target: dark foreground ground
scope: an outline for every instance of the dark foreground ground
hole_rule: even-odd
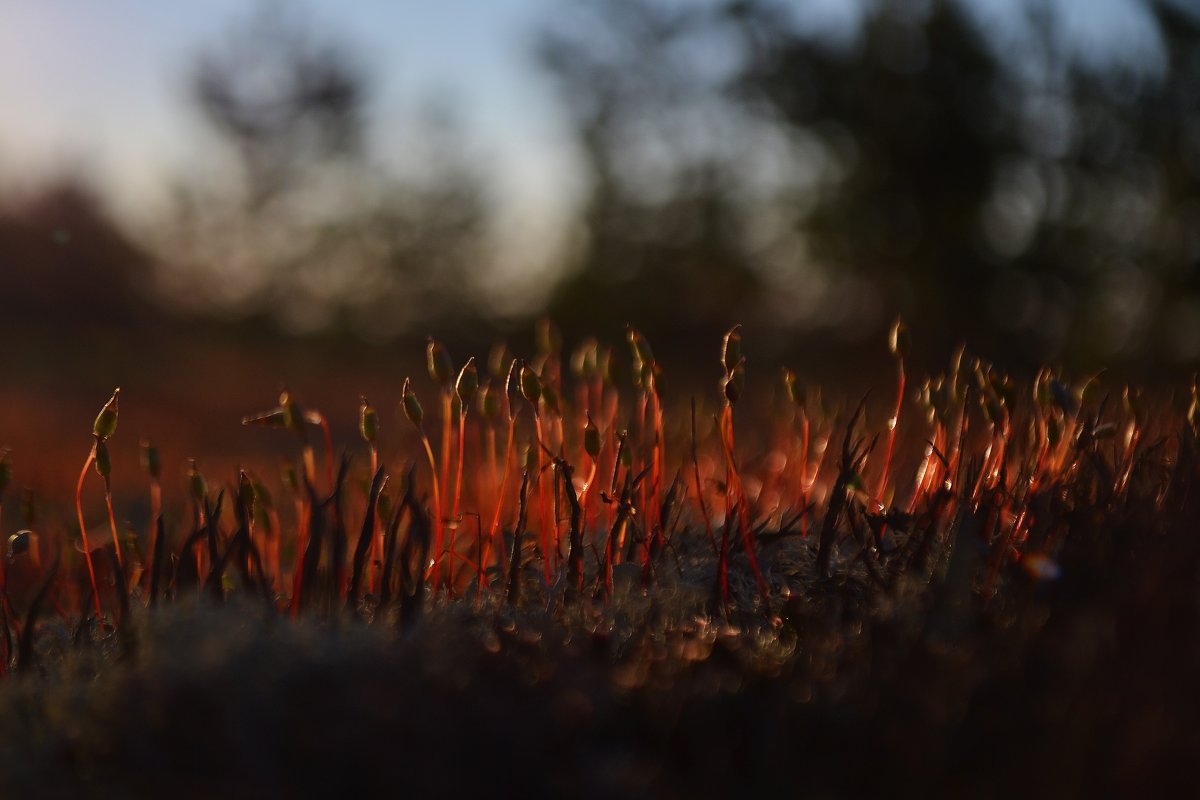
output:
[[[684,552],[649,595],[631,580],[608,610],[543,608],[472,610],[469,603],[438,605],[402,634],[387,623],[288,621],[247,605],[182,604],[150,614],[107,637],[46,625],[38,636],[38,662],[0,688],[0,782],[5,797],[506,796],[658,797],[910,795],[1007,796],[1156,796],[1192,782],[1199,749],[1200,541],[1194,523],[1198,501],[1187,496],[1179,513],[1165,515],[1133,497],[1120,508],[1071,510],[1059,581],[1033,582],[1014,568],[990,604],[977,599],[969,575],[979,547],[951,534],[937,548],[929,581],[905,576],[889,586],[843,560],[830,580],[814,578],[812,539],[764,537],[761,556],[773,593],[771,614],[755,608],[720,622],[709,605],[710,566]],[[753,583],[734,581],[734,592],[747,610],[755,605]]]

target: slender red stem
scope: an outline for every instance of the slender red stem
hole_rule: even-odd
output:
[[[421,431],[420,436],[430,467],[434,498],[434,558],[432,568],[432,584],[436,589],[440,573],[440,568],[444,533],[443,528],[443,517],[437,467],[428,437]]]
[[[443,390],[441,397],[442,401],[442,434],[440,451],[441,465],[440,486],[449,491],[452,457],[452,421],[453,399],[450,390]]]
[[[555,552],[557,552],[557,543],[551,541],[555,536],[551,535],[547,500],[544,483],[542,479],[544,466],[543,441],[543,432],[541,416],[535,410],[535,419],[537,459],[537,487],[541,543],[543,554],[544,573],[548,585],[552,583],[551,544],[555,544]]]
[[[460,503],[461,499],[465,454],[465,424],[467,416],[467,410],[464,406],[459,416],[458,429],[458,456],[454,496],[450,521],[448,549],[451,553],[455,553],[455,541],[457,529],[460,521]],[[448,568],[447,580],[451,594],[454,592],[453,565]]]
[[[885,501],[885,497],[894,448],[899,418],[902,410],[906,381],[903,359],[898,359],[898,385],[894,413],[888,421],[888,435],[883,466],[875,494],[876,500],[882,505]]]
[[[302,449],[302,456],[305,475],[311,485],[316,486],[316,478],[315,455],[312,446],[306,442]]]
[[[758,564],[753,532],[750,522],[745,493],[733,456],[734,439],[733,428],[732,406],[726,405],[723,412],[723,425],[724,433],[722,440],[727,466],[727,496],[731,489],[737,495],[738,521],[744,545],[751,568],[765,605],[769,604],[768,588]]]
[[[801,534],[802,538],[807,538],[808,534],[807,521],[808,515],[805,510],[807,508],[810,485],[808,481],[808,471],[810,426],[807,413],[801,409],[802,419],[801,451],[800,460],[800,496],[802,513],[800,520]]]
[[[504,455],[504,466],[498,494],[496,500],[494,516],[483,559],[482,570],[486,570],[486,565],[490,562],[491,551],[494,546],[500,531],[500,520],[505,497],[505,492],[509,478],[515,429],[516,415],[510,415]],[[481,589],[486,575],[481,574]]]
[[[481,446],[488,468],[489,503],[493,503],[499,488],[499,471],[496,458],[496,432],[494,422],[488,420],[484,434],[484,441]]]
[[[374,566],[382,560],[382,528],[377,514],[372,531],[371,562],[371,592],[375,594],[378,590],[379,570]],[[370,475],[372,481],[378,469],[378,451],[376,445],[370,444]]]
[[[661,537],[663,533],[658,526],[660,515],[660,498],[662,475],[665,458],[665,444],[663,436],[662,410],[660,401],[655,389],[651,395],[651,401],[650,412],[653,424],[654,439],[652,459],[650,492],[648,512],[649,516],[646,525],[648,535],[650,530],[655,530],[655,538]],[[647,534],[647,560],[649,559],[651,542]]]
[[[150,569],[145,572],[148,576],[153,569],[153,560],[157,545],[158,528],[157,521],[161,513],[161,486],[157,478],[152,477],[150,481],[150,520],[148,540],[150,544],[148,561]]]
[[[122,556],[112,503],[111,489],[106,479],[105,497],[107,513],[110,524],[112,538],[115,550],[118,568],[123,570],[123,565]]]
[[[85,555],[97,618],[99,620],[102,615],[98,589],[90,547],[83,515],[81,498],[84,481],[88,470],[95,460],[95,448],[93,447],[86,460],[78,480],[76,492],[76,509]]]
[[[296,551],[293,557],[293,569],[292,580],[293,588],[291,610],[293,616],[298,615],[302,589],[303,558],[306,545],[309,509],[307,502],[298,497],[295,502],[296,506],[297,530],[297,544]]]

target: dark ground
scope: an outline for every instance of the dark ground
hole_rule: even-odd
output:
[[[0,783],[12,797],[222,797],[343,795],[663,797],[732,796],[1160,796],[1191,781],[1200,746],[1195,675],[1200,664],[1199,542],[1193,522],[1198,500],[1189,498],[1178,513],[1162,514],[1135,499],[1104,514],[1082,507],[1067,512],[1072,531],[1060,555],[1062,580],[1035,584],[1015,568],[989,605],[974,597],[968,571],[979,548],[961,535],[928,581],[911,574],[889,589],[874,585],[860,567],[842,564],[828,581],[814,578],[811,542],[792,537],[763,543],[763,564],[773,588],[773,624],[755,606],[753,584],[734,582],[741,609],[726,624],[708,616],[712,564],[683,554],[682,574],[668,575],[647,595],[634,581],[608,610],[496,610],[472,611],[468,602],[434,607],[418,625],[398,635],[390,625],[265,618],[260,607],[189,605],[139,614],[124,636],[85,636],[83,649],[72,648],[69,630],[43,627],[33,672],[11,675],[0,693]]]

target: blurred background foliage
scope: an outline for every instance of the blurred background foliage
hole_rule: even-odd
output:
[[[592,185],[583,217],[588,237],[553,306],[560,316],[619,314],[642,320],[667,307],[680,323],[722,315],[768,320],[794,335],[822,333],[847,341],[875,335],[898,312],[933,340],[966,339],[995,358],[1027,364],[1039,360],[1189,362],[1200,353],[1200,309],[1195,295],[1200,238],[1196,190],[1200,169],[1200,17],[1168,2],[1140,4],[1148,32],[1141,59],[1124,64],[1071,39],[1047,4],[1030,4],[1024,26],[1007,40],[989,33],[985,18],[970,4],[945,1],[871,3],[860,23],[840,37],[807,35],[785,3],[748,1],[707,6],[640,2],[586,3],[587,20],[556,24],[542,41],[540,55],[561,90]]]
[[[994,5],[980,0],[876,0],[855,4],[843,25],[814,26],[799,4],[773,0],[573,0],[559,4],[529,32],[529,56],[566,129],[578,190],[546,268],[497,274],[494,251],[506,201],[488,178],[494,165],[475,151],[450,98],[411,110],[406,131],[374,129],[375,71],[352,41],[281,4],[265,4],[197,52],[179,54],[186,105],[212,142],[190,170],[161,176],[171,199],[152,224],[129,226],[108,213],[104,190],[70,169],[0,199],[0,295],[6,329],[76,336],[80,330],[228,330],[376,345],[431,332],[473,341],[522,329],[542,314],[551,314],[571,337],[593,330],[614,337],[631,321],[669,349],[742,321],[780,352],[837,354],[877,343],[896,313],[910,319],[919,343],[941,354],[963,338],[978,352],[1021,368],[1050,358],[1085,368],[1104,363],[1144,371],[1195,363],[1200,343],[1200,14],[1180,0],[1128,0],[1129,47],[1109,53],[1072,28],[1069,2],[1024,2],[1014,24],[993,25]],[[400,171],[380,155],[399,149]]]

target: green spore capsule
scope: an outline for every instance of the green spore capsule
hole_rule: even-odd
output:
[[[118,404],[120,388],[118,387],[95,419],[93,427],[93,435],[101,440],[108,440],[116,431],[118,419]]]

